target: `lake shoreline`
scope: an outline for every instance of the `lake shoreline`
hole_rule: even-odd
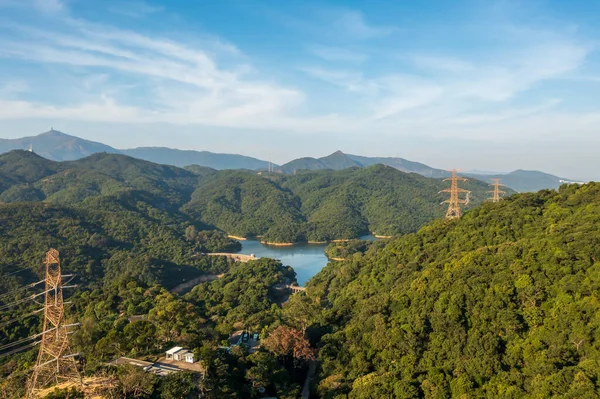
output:
[[[248,240],[247,238],[233,235],[229,234],[227,234],[227,237],[233,239],[240,241],[244,241]]]
[[[293,246],[301,243],[297,242],[299,243],[278,243],[272,242],[260,241],[261,244],[272,246],[281,246],[279,247],[286,246]]]
[[[227,237],[240,241],[256,240],[262,244],[270,246],[288,247],[290,246],[313,245],[323,245],[333,243],[345,243],[354,240],[372,241],[368,239],[363,238],[367,236],[360,236],[355,238],[347,239],[338,239],[319,241],[310,240],[294,242],[274,242],[259,240],[264,236],[241,237],[227,234]],[[371,236],[378,239],[388,239],[394,236],[388,236],[378,235],[371,233]]]

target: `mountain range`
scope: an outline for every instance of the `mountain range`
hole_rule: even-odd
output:
[[[266,170],[271,167],[274,171],[286,174],[291,174],[303,170],[340,170],[353,167],[362,168],[378,164],[386,165],[407,173],[416,173],[426,177],[437,178],[449,177],[450,172],[423,164],[397,157],[370,157],[348,154],[338,151],[328,156],[318,158],[306,157],[295,159],[281,166],[272,164],[266,161],[238,154],[222,154],[205,151],[183,150],[161,147],[141,147],[130,149],[119,149],[100,143],[83,139],[54,130],[36,136],[13,139],[0,139],[0,154],[13,150],[32,148],[34,152],[48,159],[56,161],[67,161],[76,160],[100,152],[121,154],[156,163],[183,167],[194,165],[220,170],[231,169]],[[465,176],[488,182],[493,178],[500,178],[505,186],[519,192],[531,192],[543,189],[554,189],[572,180],[537,171],[516,170],[506,174],[464,173]]]
[[[119,149],[100,143],[84,139],[54,130],[35,136],[16,139],[0,139],[0,153],[5,153],[14,150],[32,148],[34,152],[45,158],[56,161],[70,161],[80,159],[96,153],[113,153],[125,155],[157,163],[181,167],[192,165],[204,166],[219,170],[226,169],[248,169],[253,170],[268,169],[269,162],[250,157],[234,154],[221,154],[204,151],[182,150],[160,147],[140,147],[132,149]]]
[[[295,174],[265,173],[243,170],[217,170],[193,165],[185,169],[168,165],[162,165],[120,154],[98,153],[78,160],[58,162],[46,159],[32,152],[16,150],[0,155],[0,203],[44,202],[49,204],[87,209],[135,209],[145,217],[164,220],[167,224],[187,222],[209,230],[217,229],[241,237],[260,237],[269,242],[323,241],[355,238],[370,232],[386,236],[414,232],[433,219],[444,217],[445,207],[439,204],[447,197],[439,192],[448,186],[448,182],[403,172],[391,167],[379,164],[361,168],[347,168],[340,170],[301,171]],[[473,179],[462,186],[472,192],[467,210],[488,199],[486,183]]]

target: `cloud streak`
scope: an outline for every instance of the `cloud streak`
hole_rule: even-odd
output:
[[[71,29],[70,33],[51,33],[33,28],[17,29],[22,32],[22,39],[0,40],[0,55],[9,58],[17,58],[37,63],[62,65],[87,68],[95,73],[106,71],[128,75],[129,80],[151,82],[150,94],[162,101],[159,110],[136,109],[135,105],[121,105],[126,112],[119,112],[119,100],[103,98],[95,107],[90,104],[66,108],[62,114],[80,118],[84,117],[89,110],[88,118],[106,118],[123,121],[130,117],[132,122],[153,120],[172,121],[182,120],[191,123],[200,123],[238,125],[249,122],[245,119],[271,116],[301,100],[303,95],[295,90],[249,76],[244,71],[252,70],[237,64],[233,69],[220,66],[215,57],[203,50],[167,40],[80,21],[68,20]],[[61,113],[53,107],[40,107],[37,113],[34,106],[16,102],[12,107],[14,116],[22,115],[21,109],[43,117],[50,112]],[[213,51],[237,54],[236,48],[219,42],[209,44]],[[105,107],[105,112],[97,112],[100,107]],[[4,117],[11,117],[6,111]],[[188,98],[184,103],[180,98]]]
[[[64,2],[60,0],[34,0],[33,2],[35,7],[45,13],[53,14],[54,13],[59,13],[66,10],[66,6]]]
[[[333,25],[336,29],[361,39],[368,39],[384,37],[389,35],[394,32],[395,28],[386,26],[377,26],[367,23],[362,13],[354,10],[347,10],[340,13],[335,17],[333,19]]]
[[[522,126],[555,132],[570,118],[579,117],[575,112],[556,112],[565,101],[558,96],[523,98],[525,93],[532,92],[552,80],[575,75],[594,49],[571,36],[511,28],[509,33],[520,46],[472,56],[439,54],[435,51],[404,52],[400,57],[388,47],[367,52],[356,51],[355,47],[336,44],[310,45],[303,47],[317,57],[290,68],[319,86],[319,90],[313,90],[295,82],[283,83],[252,64],[249,56],[233,44],[215,37],[200,37],[184,41],[169,39],[158,33],[148,34],[63,16],[58,24],[39,29],[33,24],[4,24],[0,28],[11,34],[0,37],[0,57],[33,65],[50,65],[58,67],[69,77],[68,87],[78,91],[77,100],[60,104],[35,98],[31,86],[26,90],[0,90],[0,119],[53,118],[122,123],[149,123],[160,122],[182,125],[201,125],[294,132],[359,134],[374,131],[389,135],[416,134],[445,137],[493,138],[505,129],[504,137],[514,137]],[[333,19],[333,26],[359,42],[369,39],[382,39],[394,33],[395,28],[368,24],[360,11],[345,11]],[[336,101],[319,102],[321,86],[335,93]],[[595,121],[595,112],[590,112],[583,120]],[[373,65],[388,64],[393,68],[369,68]],[[555,120],[556,126],[545,126],[546,121]],[[46,4],[63,4],[52,0],[45,0]]]
[[[163,11],[164,7],[152,5],[144,1],[124,1],[115,6],[109,7],[109,11],[116,14],[122,15],[133,18],[140,18]]]
[[[329,61],[335,61],[355,63],[361,63],[369,57],[367,55],[361,52],[349,50],[345,48],[336,47],[319,45],[314,45],[309,47],[309,52],[324,60]]]

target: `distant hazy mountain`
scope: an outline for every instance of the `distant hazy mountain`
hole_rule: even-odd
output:
[[[340,170],[352,167],[361,167],[368,166],[354,160],[349,156],[340,151],[336,151],[336,152],[328,156],[320,158],[315,158],[307,157],[296,159],[281,166],[281,170],[287,173],[293,173],[300,170],[321,170],[325,169]]]
[[[246,156],[234,154],[223,154],[204,151],[184,150],[173,149],[164,147],[140,147],[135,149],[121,150],[123,154],[161,164],[167,164],[182,167],[190,165],[198,165],[208,167],[219,170],[230,169],[243,169],[258,170],[268,168],[268,162]]]
[[[571,183],[572,181],[539,171],[516,170],[507,174],[495,174],[491,175],[477,174],[464,174],[483,181],[491,181],[492,178],[500,178],[500,183],[518,192],[535,192],[544,189],[556,189],[565,183]]]
[[[504,175],[510,173],[508,172],[491,171],[487,170],[471,169],[472,170],[465,171],[464,174],[475,175]]]
[[[365,166],[369,166],[375,164],[382,164],[390,166],[404,172],[411,173],[411,172],[420,174],[426,177],[431,177],[435,178],[446,177],[450,175],[450,172],[440,169],[436,169],[421,163],[407,160],[402,158],[390,157],[366,157],[354,155],[348,155],[348,157]]]
[[[0,139],[0,154],[17,149],[25,150],[32,146],[34,152],[42,157],[56,161],[76,160],[101,152],[122,154],[156,163],[181,167],[193,165],[219,170],[230,169],[265,170],[270,166],[268,162],[247,156],[232,154],[221,154],[204,151],[182,150],[159,147],[144,147],[120,150],[104,144],[83,139],[57,131],[53,130],[36,136],[14,139]],[[426,177],[439,178],[448,177],[450,173],[444,170],[433,168],[424,164],[394,157],[369,157],[347,154],[337,151],[330,155],[320,158],[307,157],[296,159],[281,166],[274,165],[275,170],[280,170],[285,173],[291,174],[301,170],[340,170],[350,168],[362,168],[377,164],[383,164],[408,173],[417,173]],[[541,189],[555,189],[569,180],[538,171],[517,170],[508,174],[488,173],[481,171],[472,171],[463,175],[488,182],[493,178],[500,178],[502,184],[519,192],[537,191]],[[207,171],[200,172],[203,176]]]
[[[436,177],[436,178],[449,176],[449,172],[443,170],[432,168],[421,163],[409,161],[403,158],[383,157],[369,157],[347,154],[337,150],[336,152],[328,156],[320,158],[301,158],[291,161],[280,168],[287,173],[292,173],[299,170],[315,170],[328,169],[339,170],[351,167],[365,167],[377,164],[387,165],[407,173],[413,172],[428,177]]]
[[[177,166],[198,165],[220,170],[225,169],[248,169],[252,170],[267,169],[268,162],[245,156],[233,154],[220,154],[204,151],[180,150],[161,147],[145,147],[123,150],[116,149],[110,146],[69,135],[55,130],[50,131],[36,136],[17,139],[0,139],[0,153],[5,153],[14,150],[27,150],[31,147],[35,153],[45,158],[56,161],[76,160],[101,152],[122,154],[157,163]]]
[[[50,130],[37,136],[27,137],[16,139],[0,139],[0,153],[5,153],[14,150],[27,150],[31,147],[35,153],[45,158],[56,161],[76,160],[99,152],[118,153],[119,151],[109,146],[104,144],[83,139],[54,130]]]

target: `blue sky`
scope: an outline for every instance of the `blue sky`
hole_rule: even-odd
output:
[[[300,156],[323,156],[336,150],[372,156],[399,156],[438,167],[506,171],[518,168],[537,169],[578,179],[600,179],[600,70],[598,1],[390,1],[178,1],[0,0],[0,137],[9,138],[38,134],[50,128],[123,148],[152,145],[247,154],[281,163]]]

